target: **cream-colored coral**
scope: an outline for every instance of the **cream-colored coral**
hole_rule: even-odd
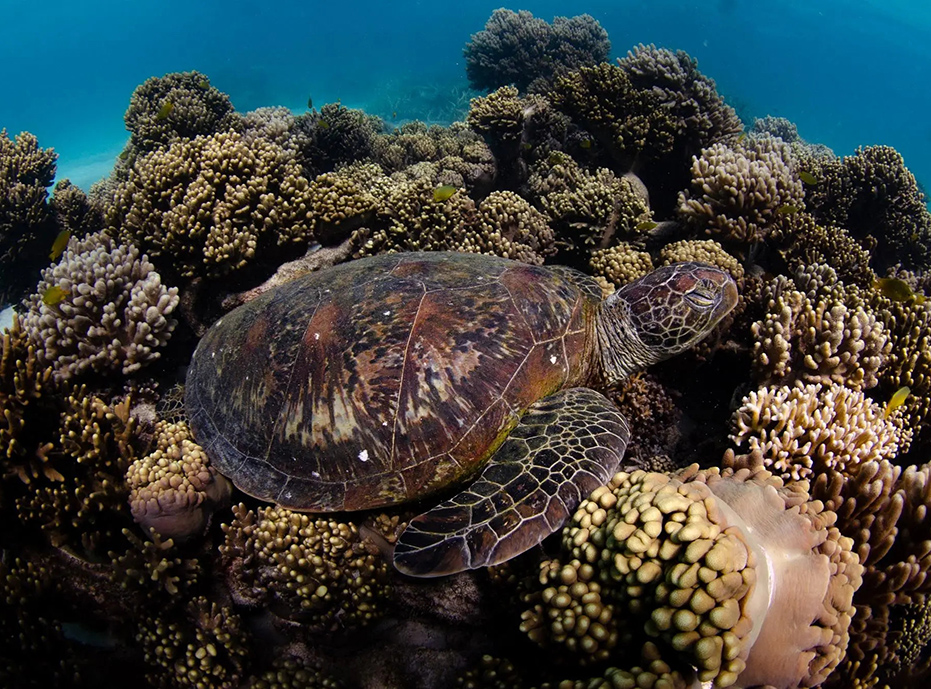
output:
[[[894,458],[902,446],[910,442],[911,430],[901,427],[883,413],[883,409],[860,391],[836,384],[796,384],[791,386],[765,387],[746,395],[732,417],[732,440],[739,446],[761,451],[767,468],[786,479],[798,480],[807,478],[824,468],[840,471],[852,470],[856,465],[875,460]]]
[[[762,137],[731,146],[719,142],[703,150],[700,156],[694,158],[691,170],[691,189],[679,194],[679,217],[696,229],[723,241],[747,246],[766,237],[773,228],[781,214],[797,212],[804,207],[804,191],[802,183],[794,173],[790,149],[778,139]]]
[[[589,267],[595,276],[602,277],[608,281],[616,288],[634,281],[653,271],[654,267],[649,253],[639,250],[632,244],[624,242],[608,248],[592,251]]]
[[[132,463],[126,473],[126,481],[130,489],[130,505],[133,517],[142,526],[153,529],[165,538],[184,539],[199,535],[203,530],[211,513],[229,497],[229,483],[221,476],[217,475],[202,447],[195,442],[186,423],[181,421],[171,423],[160,420],[155,426],[156,446],[152,452]]]
[[[713,265],[727,272],[740,284],[745,276],[745,272],[743,266],[739,260],[730,254],[717,242],[713,240],[682,240],[664,246],[660,252],[661,265],[668,265],[678,262],[698,262]]]
[[[126,375],[159,358],[176,325],[172,314],[179,301],[177,289],[165,287],[153,266],[132,244],[120,243],[102,231],[81,239],[72,238],[60,261],[44,270],[36,292],[27,298],[23,326],[41,362],[53,367],[57,380],[65,380],[88,371],[103,372],[118,371]]]
[[[683,662],[696,667],[699,680],[720,687],[735,685],[814,686],[825,679],[842,658],[846,645],[854,592],[860,584],[861,567],[847,539],[833,526],[836,516],[811,499],[803,486],[788,487],[762,468],[758,454],[744,468],[699,470],[696,464],[672,475],[642,472],[620,473],[581,504],[563,533],[563,548],[577,561],[595,570],[602,603],[613,604],[619,639],[661,641],[667,668]],[[545,605],[560,608],[558,589]],[[559,571],[572,580],[572,566]],[[553,625],[545,635],[552,636],[558,629]]]
[[[555,252],[555,234],[547,223],[547,218],[516,193],[508,191],[494,191],[478,205],[475,223],[466,230],[464,240],[456,248],[463,251],[496,255],[533,264],[542,264],[544,259]]]
[[[882,321],[862,300],[855,288],[847,288],[838,281],[832,269],[827,266],[816,266],[798,272],[793,280],[780,275],[768,285],[763,296],[767,300],[765,318],[752,324],[751,329],[754,339],[754,365],[758,381],[768,385],[797,381],[828,384],[837,383],[855,389],[871,388],[877,384],[879,371],[892,349],[889,333]]]

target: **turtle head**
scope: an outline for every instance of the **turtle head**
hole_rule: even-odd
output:
[[[606,382],[612,383],[636,371],[680,353],[702,340],[737,303],[738,293],[735,282],[726,272],[706,264],[685,262],[660,268],[640,279],[623,287],[605,300],[600,332]]]

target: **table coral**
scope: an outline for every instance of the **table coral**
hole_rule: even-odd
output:
[[[151,77],[135,89],[124,117],[126,128],[131,134],[130,142],[137,151],[146,151],[165,146],[180,138],[190,138],[228,130],[239,125],[239,119],[228,96],[212,86],[206,76],[196,71],[170,73],[160,77]]]
[[[105,213],[109,231],[131,241],[143,250],[162,273],[190,277],[202,275],[214,278],[242,268],[254,260],[276,260],[295,252],[311,238],[310,224],[311,202],[309,183],[295,157],[267,139],[246,140],[237,132],[229,131],[172,142],[170,146],[147,153],[136,160],[125,182],[119,183]]]
[[[131,374],[159,358],[177,324],[172,314],[179,302],[177,289],[166,287],[150,262],[132,244],[120,243],[101,231],[82,239],[73,238],[59,261],[43,271],[35,292],[26,299],[22,325],[42,364],[53,367],[55,378],[61,381],[89,372]],[[49,299],[48,295],[56,290],[61,298]]]
[[[598,22],[588,14],[570,18],[556,17],[551,25],[527,11],[516,12],[501,8],[494,11],[482,30],[472,35],[464,50],[467,77],[472,88],[479,90],[493,90],[499,87],[512,84],[522,91],[535,82],[535,88],[542,88],[556,75],[584,65],[606,61],[611,50],[608,35]]]

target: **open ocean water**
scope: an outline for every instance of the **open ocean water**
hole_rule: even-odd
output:
[[[59,153],[58,174],[85,188],[107,174],[128,137],[121,120],[134,88],[148,77],[196,69],[230,97],[238,112],[280,104],[302,113],[309,96],[317,106],[336,100],[384,116],[442,121],[467,106],[468,87],[462,57],[463,46],[501,3],[356,0],[352,3],[326,2],[161,1],[72,3],[53,0],[39,3],[3,2],[0,30],[0,64],[5,65],[0,104],[0,125],[13,134],[26,129]],[[931,179],[931,89],[926,88],[931,57],[931,5],[905,0],[789,0],[778,2],[719,0],[700,2],[607,0],[576,2],[523,2],[508,9],[525,9],[544,19],[590,13],[606,28],[616,57],[640,43],[689,52],[745,122],[770,114],[795,121],[803,138],[829,146],[839,155],[849,155],[859,146],[881,144],[895,147],[921,183]]]

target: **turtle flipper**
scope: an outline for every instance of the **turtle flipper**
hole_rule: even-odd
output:
[[[473,484],[462,492],[414,519],[400,536],[395,548],[394,563],[397,569],[412,576],[433,577],[501,563],[525,551],[562,526],[582,499],[616,472],[628,443],[629,431],[626,421],[614,405],[601,394],[588,388],[570,388],[542,399],[530,407]]]

